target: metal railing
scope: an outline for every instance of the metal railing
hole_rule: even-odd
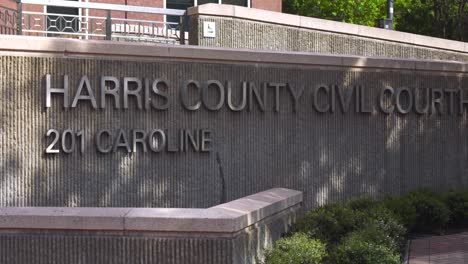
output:
[[[1,6],[0,7],[0,34],[18,34],[18,30],[19,26],[18,25],[19,19],[18,12],[17,10]]]
[[[5,23],[0,15],[0,28],[3,34],[13,34],[39,36],[64,37],[69,38],[139,41],[180,44],[185,44],[187,36],[186,27],[187,21],[184,10],[108,4],[84,2],[52,0],[19,0],[17,10],[0,7],[0,14],[4,14],[3,17],[8,17]],[[24,10],[25,5],[37,5],[45,7],[61,8],[67,12],[47,12],[49,8],[42,8],[43,12],[36,12]],[[178,22],[166,22],[167,16],[177,18]],[[128,18],[129,13],[133,18]]]

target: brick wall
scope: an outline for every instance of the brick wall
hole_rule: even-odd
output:
[[[3,6],[9,8],[16,9],[17,5],[15,1],[11,0],[0,0],[0,6]]]
[[[0,6],[15,10],[19,9],[18,8],[17,2],[13,0],[0,0]],[[43,12],[43,6],[37,5],[33,5],[23,4],[23,7],[22,7],[24,11],[37,12]],[[5,22],[0,22],[0,34],[16,34],[16,28],[14,31],[10,31],[10,29],[4,29],[6,28],[10,28],[13,26],[9,23],[7,23],[6,27],[2,27],[5,26]],[[7,11],[3,9],[0,9],[1,14],[0,15],[11,15],[10,11]],[[42,29],[42,25],[41,27],[37,27],[34,29]],[[23,23],[27,23],[29,22],[25,22]]]
[[[152,7],[159,8],[164,8],[163,0],[127,0],[127,5],[140,6]],[[127,19],[135,19],[157,21],[163,21],[163,16],[159,15],[139,13],[127,13]],[[43,12],[44,7],[39,5],[23,5],[23,11],[39,12]],[[0,0],[0,6],[3,6],[14,9],[17,9],[17,3],[12,0]],[[125,0],[93,0],[92,2],[96,3],[100,3],[115,4],[125,5]],[[89,9],[89,16],[100,16],[105,17],[107,13],[103,10],[93,10]],[[113,12],[111,17],[124,18],[125,16],[125,12]],[[85,11],[83,8],[82,13],[84,17]]]
[[[251,4],[253,8],[255,8],[273,11],[280,12],[282,11],[282,0],[270,0],[266,1],[262,0],[252,0]],[[164,6],[163,0],[127,0],[127,5],[142,6],[163,8]],[[125,4],[125,0],[93,0],[92,2],[100,3],[119,4]],[[12,0],[0,0],[0,6],[5,6],[11,8],[16,8],[16,2]],[[149,15],[142,16],[134,16],[145,20],[147,16],[152,17]],[[33,9],[27,8],[28,11],[32,11]],[[103,12],[99,12],[96,14],[100,14]],[[35,7],[33,11],[36,11]]]
[[[119,21],[118,18],[122,18],[162,22],[164,21],[164,15],[129,12],[120,12],[114,11],[112,14],[113,21],[112,21],[114,33],[124,32],[124,21]],[[102,35],[105,31],[105,19],[107,15],[106,10],[100,10],[90,9],[87,14],[86,9],[82,9],[81,12],[82,17],[80,26],[85,27],[86,23],[86,15],[98,18],[90,18],[88,22],[90,34],[98,34]],[[93,3],[100,3],[135,6],[142,6],[158,8],[164,8],[164,0],[92,0]],[[45,30],[44,26],[46,22],[44,21],[45,17],[40,15],[25,15],[23,23],[25,32],[29,30]],[[281,0],[271,0],[267,1],[255,0],[251,0],[252,7],[273,11],[281,12]],[[23,11],[33,12],[37,12],[41,13],[45,11],[44,5],[31,5],[23,4]],[[13,0],[0,0],[0,5],[17,10],[17,3]],[[161,34],[165,33],[162,25],[144,22],[137,25],[147,28],[157,27]],[[24,34],[36,36],[45,36],[44,33],[28,32]],[[130,28],[126,30],[132,32],[138,29],[134,28],[135,29]],[[103,37],[90,36],[91,39]],[[61,37],[70,37],[70,35],[61,35]],[[134,26],[138,24],[130,22]]]
[[[251,4],[253,8],[263,9],[266,10],[278,12],[282,12],[282,1],[280,0],[266,0],[268,1],[262,0],[250,0],[252,1]]]
[[[163,0],[127,0],[125,3],[125,0],[94,0],[91,2],[100,3],[117,4],[124,5],[143,6],[160,8],[164,8],[164,4]],[[282,0],[271,0],[267,1],[261,0],[252,0],[251,4],[253,8],[268,10],[272,11],[281,12],[282,8]],[[163,16],[161,15],[148,14],[136,13],[127,13],[127,19],[136,19],[156,21],[163,21]],[[23,5],[23,11],[39,12],[43,12],[43,6],[37,5]],[[4,6],[10,8],[16,9],[17,5],[15,1],[11,0],[0,0],[0,6]],[[102,10],[89,10],[89,16],[99,16],[104,17],[106,16],[106,12]],[[113,12],[112,17],[122,18],[126,17],[124,12]],[[82,10],[83,17],[86,11]]]
[[[150,0],[152,1],[144,0],[127,0],[125,4],[125,0],[93,0],[93,2],[98,3],[117,4],[121,5],[138,6],[142,6],[160,8],[164,8],[163,0]],[[163,21],[163,16],[161,15],[149,14],[139,13],[127,12],[127,18],[130,19],[148,20],[155,21]],[[106,12],[102,10],[90,10],[90,16],[105,16]],[[125,18],[125,12],[116,12],[112,14],[112,17]]]
[[[16,10],[17,8],[17,2],[13,0],[0,0],[0,6],[2,6]],[[41,12],[43,11],[43,7],[38,5],[31,5],[23,4],[23,10],[25,10],[33,12]]]
[[[93,0],[92,3],[99,3],[123,5],[143,6],[159,8],[164,8],[163,0],[126,0]],[[164,15],[129,12],[127,14],[124,12],[112,11],[112,18],[123,18],[153,21],[164,21]],[[90,18],[90,28],[103,28],[102,23],[103,25],[107,12],[104,10],[89,9],[88,15],[91,17],[102,17],[103,19]],[[32,16],[25,16],[24,23],[27,25],[32,23],[34,25],[30,29],[39,30],[44,30],[44,16],[38,15],[34,15]],[[33,5],[23,4],[23,11],[33,12],[37,12],[41,13],[44,12],[44,6],[40,5]],[[16,10],[17,8],[17,3],[13,0],[0,0],[0,6],[4,6]],[[113,24],[120,24],[122,29],[125,21],[113,20]],[[30,32],[25,34],[36,36],[44,36],[44,33],[34,33]],[[85,21],[86,13],[86,9],[82,9],[81,12],[83,22]],[[141,23],[141,26],[154,26],[150,23]],[[95,31],[97,35],[103,32]],[[27,27],[23,27],[23,29],[27,29]],[[65,35],[60,37],[66,37]],[[40,20],[33,20],[38,19]]]

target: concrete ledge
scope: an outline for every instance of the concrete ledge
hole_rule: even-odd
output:
[[[267,51],[190,46],[159,45],[149,44],[101,41],[88,41],[68,39],[48,38],[0,35],[0,55],[17,55],[26,54],[30,56],[35,54],[39,56],[84,57],[95,57],[104,56],[108,59],[113,57],[146,60],[168,59],[173,60],[196,60],[214,63],[251,63],[295,65],[326,66],[354,68],[368,68],[419,71],[438,71],[462,73],[466,73],[468,69],[468,62],[395,59],[376,57],[369,57],[345,55],[325,55],[302,52],[289,52]]]
[[[288,231],[300,211],[302,204],[302,193],[294,190],[277,188],[255,194],[227,203],[205,209],[149,208],[104,208],[4,207],[0,208],[0,263],[68,263],[72,264],[89,263],[140,263],[183,264],[187,263],[204,264],[244,264],[255,263],[262,258],[266,248]]]
[[[227,17],[256,21],[294,27],[305,29],[310,29],[343,34],[351,35],[373,39],[383,40],[414,45],[418,46],[468,53],[468,43],[408,33],[381,29],[377,28],[333,21],[308,17],[299,16],[269,11],[238,6],[213,4],[206,4],[191,8],[187,11],[189,16],[206,15],[212,16]]]
[[[302,201],[302,193],[298,191],[280,188],[262,192],[227,203],[206,209],[144,208],[76,208],[32,207],[0,207],[0,229],[33,229],[62,230],[89,230],[112,231],[140,231],[163,232],[198,232],[221,233],[235,233],[266,218],[292,207],[299,205]]]

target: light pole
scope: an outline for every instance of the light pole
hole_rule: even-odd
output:
[[[384,29],[393,30],[394,9],[393,6],[393,0],[387,0],[387,18],[383,19],[377,19],[375,20],[376,24],[376,27],[382,28]]]
[[[393,25],[394,13],[393,0],[387,0],[387,19],[386,23],[384,23],[386,29],[390,29],[393,30]],[[387,22],[388,20],[388,24]]]

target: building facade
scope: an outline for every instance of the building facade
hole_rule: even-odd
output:
[[[22,1],[21,8],[15,0],[0,0],[0,17],[8,18],[3,27],[9,30],[21,30],[21,35],[59,37],[68,37],[84,39],[105,39],[122,40],[122,36],[127,40],[137,40],[161,42],[166,43],[166,38],[172,40],[181,38],[180,31],[188,32],[180,27],[188,28],[187,21],[182,24],[184,12],[176,12],[180,10],[187,10],[191,7],[207,4],[226,4],[266,10],[270,11],[281,12],[281,0],[266,1],[254,0],[97,0],[93,1],[83,0],[75,1],[81,3],[71,7],[67,4],[60,6],[53,6],[39,3],[29,4]],[[163,8],[162,11],[147,9],[134,12],[135,7]],[[106,6],[106,11],[102,5],[96,8],[96,4],[110,4],[129,7],[123,9],[117,6]],[[17,12],[21,12],[22,22],[21,28],[18,25]],[[177,16],[170,13],[179,13]],[[2,30],[1,34],[6,33]]]
[[[185,10],[190,7],[209,3],[213,3],[235,5],[254,8],[278,12],[282,11],[282,0],[270,0],[266,1],[262,0],[96,0],[90,1],[86,0],[85,2],[103,3],[112,4],[136,6],[154,7],[158,8],[181,9]],[[3,6],[13,8],[17,7],[16,1],[12,0],[0,0],[0,6]],[[35,11],[44,11],[38,6],[27,6],[26,10]],[[79,10],[84,14],[85,13],[83,10]]]

